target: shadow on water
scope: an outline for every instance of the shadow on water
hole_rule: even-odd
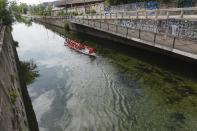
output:
[[[78,40],[91,46],[95,48],[97,54],[101,55],[111,60],[114,65],[119,71],[119,75],[120,79],[129,85],[131,81],[138,83],[145,93],[148,97],[156,102],[158,107],[161,107],[166,110],[166,118],[168,115],[168,122],[164,124],[168,130],[190,129],[192,130],[196,128],[197,112],[197,71],[196,64],[160,54],[133,47],[124,46],[118,43],[84,34],[72,32],[66,32],[62,29],[54,26],[45,25],[45,27],[61,35]]]

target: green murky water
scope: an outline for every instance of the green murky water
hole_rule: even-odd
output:
[[[23,60],[34,59],[37,63],[40,72],[40,76],[34,83],[29,86],[29,91],[40,127],[40,131],[139,131],[186,131],[195,131],[197,128],[197,84],[196,80],[197,72],[195,65],[157,54],[142,50],[128,47],[115,43],[82,34],[78,34],[70,32],[65,32],[61,29],[54,27],[44,26],[33,23],[30,27],[18,23],[13,26],[13,31],[14,39],[18,41],[20,46],[18,49],[19,57]],[[78,53],[64,46],[64,38],[55,31],[67,37],[79,40],[93,46],[96,50],[97,58],[93,59],[87,56]]]

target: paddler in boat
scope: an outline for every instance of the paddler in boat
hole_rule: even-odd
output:
[[[80,44],[79,48],[81,49],[79,50],[85,49],[85,46],[82,44]]]
[[[93,48],[89,48],[89,54],[90,54],[94,53],[94,49]]]

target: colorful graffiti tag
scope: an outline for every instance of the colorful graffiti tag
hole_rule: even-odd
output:
[[[158,9],[159,7],[159,2],[151,1],[147,2],[140,2],[128,4],[119,5],[115,6],[108,6],[105,8],[109,11],[110,10],[111,12],[115,12],[130,11],[144,9],[150,9],[148,10]]]
[[[160,20],[153,20],[147,19],[149,20],[142,20],[138,19],[136,20],[119,20],[117,24],[119,24],[122,26],[127,27],[133,29],[138,29],[152,32],[157,33],[164,33],[169,36],[184,38],[190,38],[196,40],[197,40],[197,21],[192,21],[178,20],[174,19]]]

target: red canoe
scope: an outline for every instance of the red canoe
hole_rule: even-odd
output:
[[[95,58],[96,54],[94,53],[94,49],[93,48],[88,46],[75,41],[67,38],[65,38],[65,44],[64,42],[65,46],[69,46],[68,47],[75,50],[79,52],[90,56],[94,56]]]

